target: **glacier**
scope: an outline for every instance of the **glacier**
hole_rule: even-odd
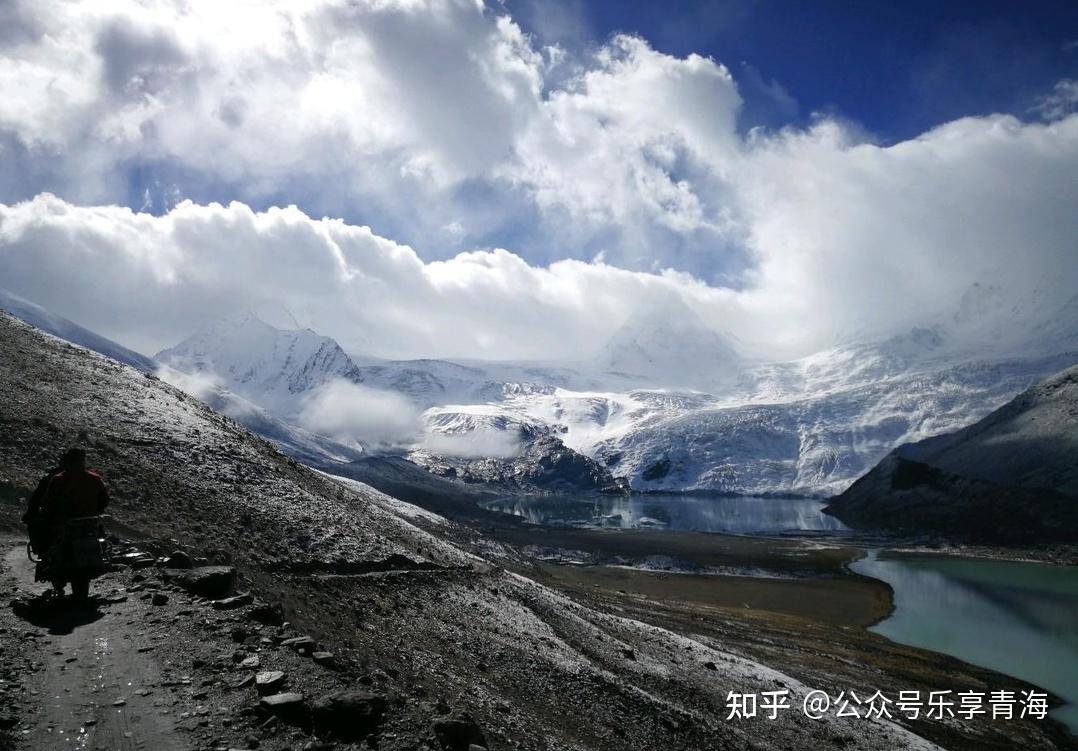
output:
[[[305,398],[338,378],[408,398],[421,414],[416,441],[396,448],[421,466],[433,467],[471,445],[475,457],[505,453],[507,445],[524,447],[542,436],[556,436],[564,446],[594,460],[638,491],[704,491],[737,494],[830,496],[842,491],[897,445],[956,429],[975,421],[1040,379],[1078,362],[1074,301],[1063,312],[1051,311],[1050,324],[1007,337],[1001,331],[978,331],[982,320],[963,307],[952,318],[879,341],[856,342],[781,363],[752,358],[740,341],[709,328],[685,307],[632,317],[590,361],[576,362],[395,361],[347,354],[335,341],[308,329],[279,330],[249,314],[212,324],[184,342],[157,355],[157,360],[181,371],[214,378],[220,385],[287,421],[295,420]]]

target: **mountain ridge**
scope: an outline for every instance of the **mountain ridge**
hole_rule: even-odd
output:
[[[1078,541],[1078,365],[1040,382],[976,422],[961,429],[895,448],[876,466],[831,501],[826,511],[853,526],[939,533],[1003,541],[1044,540]]]

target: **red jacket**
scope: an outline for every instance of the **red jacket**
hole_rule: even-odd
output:
[[[73,518],[100,515],[107,506],[109,501],[108,491],[101,477],[95,472],[87,470],[80,472],[61,472],[53,477],[49,484],[43,507],[46,513],[60,518]]]

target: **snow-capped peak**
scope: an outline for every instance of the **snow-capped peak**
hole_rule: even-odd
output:
[[[161,351],[155,359],[184,372],[204,375],[258,403],[276,407],[284,414],[291,412],[303,394],[338,379],[357,380],[357,367],[335,340],[307,329],[278,329],[268,324],[250,311],[211,323],[174,347]]]
[[[730,339],[707,324],[680,299],[672,299],[664,304],[651,306],[635,311],[602,347],[596,358],[596,366],[603,371],[621,374],[639,380],[641,385],[660,387],[691,387],[704,388],[728,381],[740,371],[743,360]]]

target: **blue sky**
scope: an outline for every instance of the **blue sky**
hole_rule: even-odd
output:
[[[1022,2],[1003,0],[944,1],[920,0],[865,2],[830,0],[682,0],[673,3],[646,0],[507,0],[506,5],[525,27],[548,41],[575,44],[604,39],[617,31],[641,34],[658,50],[681,57],[694,52],[711,56],[732,69],[747,100],[745,124],[774,126],[803,122],[816,111],[854,119],[885,142],[913,137],[934,126],[962,116],[1004,112],[1028,119],[1030,107],[1060,79],[1078,76],[1078,2],[1033,0]],[[785,101],[767,90],[777,86],[791,98]]]

